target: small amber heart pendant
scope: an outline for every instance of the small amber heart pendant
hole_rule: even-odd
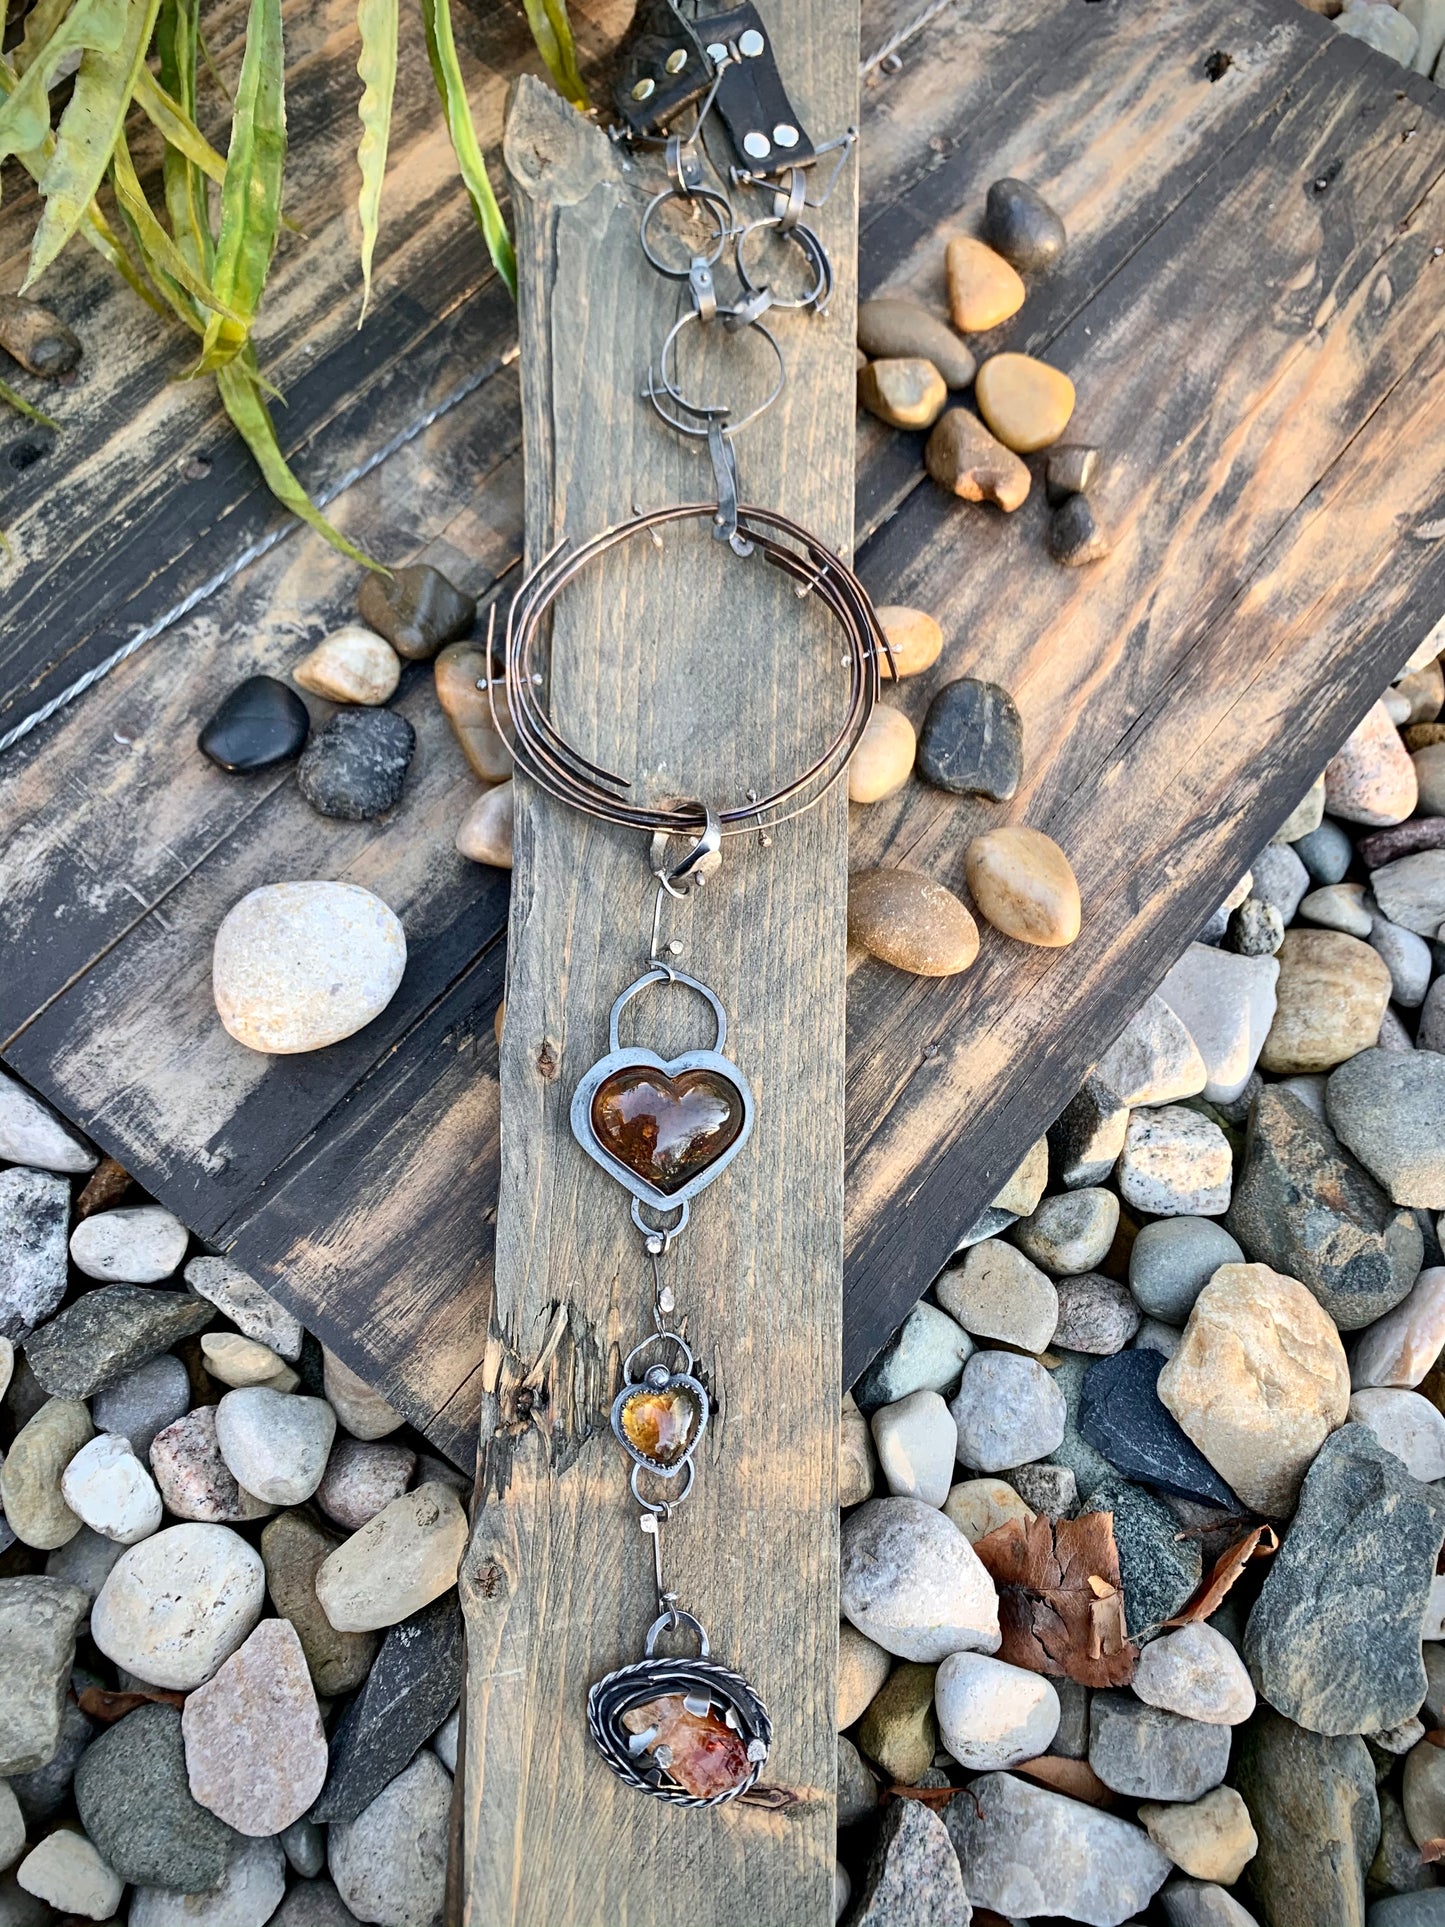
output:
[[[610,1028],[611,1050],[579,1081],[571,1106],[572,1129],[584,1149],[639,1200],[662,1213],[684,1205],[719,1174],[742,1147],[752,1129],[752,1094],[739,1068],[722,1053],[727,1019],[715,994],[702,983],[660,966],[629,987],[613,1006]],[[618,1035],[618,1018],[625,1003],[645,986],[671,981],[696,991],[711,1004],[718,1024],[714,1049],[688,1052],[668,1061],[641,1046],[622,1047]]]
[[[612,1422],[615,1434],[636,1462],[666,1478],[674,1476],[692,1455],[706,1427],[710,1404],[703,1386],[687,1372],[669,1372],[665,1365],[653,1364],[639,1381],[626,1382],[613,1403]]]

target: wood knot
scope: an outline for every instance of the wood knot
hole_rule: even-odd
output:
[[[560,1051],[551,1039],[544,1039],[536,1059],[538,1074],[543,1080],[549,1082],[555,1080],[560,1070]]]

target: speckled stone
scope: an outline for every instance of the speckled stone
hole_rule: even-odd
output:
[[[1378,1844],[1379,1816],[1373,1767],[1364,1742],[1356,1737],[1329,1738],[1305,1731],[1266,1706],[1243,1728],[1232,1779],[1248,1806],[1261,1846],[1247,1873],[1247,1889],[1261,1920],[1273,1927],[1321,1927],[1326,1920],[1344,1927],[1365,1927],[1364,1875]]]
[[[1258,1061],[1264,1070],[1284,1074],[1327,1070],[1374,1045],[1391,990],[1390,974],[1379,954],[1358,939],[1336,931],[1295,929],[1288,931],[1278,957],[1277,1009]]]
[[[1038,1267],[1054,1276],[1079,1275],[1096,1269],[1107,1255],[1119,1223],[1119,1200],[1114,1193],[1099,1187],[1085,1187],[1043,1199],[1036,1211],[1013,1227],[1013,1240]]]
[[[967,677],[946,684],[934,694],[917,741],[917,763],[920,774],[936,786],[957,794],[976,794],[1001,802],[1013,796],[1022,777],[1023,757],[1022,719],[1010,694],[996,684]]]
[[[1228,1139],[1218,1125],[1196,1111],[1176,1104],[1139,1110],[1131,1115],[1118,1167],[1118,1181],[1123,1200],[1136,1209],[1156,1216],[1219,1216],[1229,1207],[1232,1183],[1232,1153]]]
[[[1140,1311],[1126,1285],[1094,1271],[1060,1279],[1056,1288],[1060,1315],[1051,1342],[1073,1351],[1103,1356],[1119,1352],[1132,1338],[1140,1323]]]
[[[951,408],[942,415],[930,434],[924,457],[929,476],[941,487],[964,500],[990,503],[1011,514],[1028,498],[1032,480],[1029,469],[1017,453],[1003,444],[969,409]]]
[[[446,645],[436,657],[433,674],[438,700],[471,769],[484,783],[495,784],[511,776],[512,755],[496,724],[510,722],[504,686],[488,688],[489,662],[485,648],[477,643],[460,641]]]
[[[467,633],[476,617],[476,600],[456,587],[445,574],[430,564],[420,563],[394,568],[389,575],[368,570],[359,589],[357,607],[363,622],[387,640],[400,656],[417,661],[432,658],[440,647]]]
[[[6,1072],[0,1069],[0,1161],[49,1171],[77,1174],[94,1170],[99,1154],[47,1104]]]
[[[79,1763],[75,1778],[75,1796],[82,1825],[104,1858],[122,1879],[144,1887],[162,1882],[180,1894],[205,1894],[217,1887],[241,1841],[232,1829],[196,1803],[188,1788],[179,1710],[167,1704],[151,1703],[138,1707],[98,1735]]]
[[[272,1507],[241,1489],[221,1456],[216,1429],[216,1406],[205,1405],[185,1414],[157,1434],[148,1452],[151,1469],[167,1508],[179,1519],[199,1523],[241,1523],[267,1517]]]
[[[67,1230],[70,1212],[70,1187],[65,1175],[19,1167],[0,1171],[0,1338],[21,1339],[52,1314],[63,1299],[67,1286]]]
[[[79,1222],[70,1238],[70,1254],[75,1266],[88,1276],[106,1283],[150,1284],[169,1278],[180,1265],[189,1240],[187,1229],[171,1213],[154,1204],[100,1212]]]
[[[1049,1456],[1064,1438],[1067,1402],[1047,1371],[1036,1360],[1008,1351],[977,1352],[966,1366],[959,1390],[948,1405],[958,1427],[958,1462],[975,1471],[993,1473]]]
[[[1181,1538],[1179,1520],[1162,1500],[1108,1468],[1108,1476],[1096,1482],[1080,1505],[1080,1513],[1106,1511],[1112,1515],[1114,1539],[1119,1560],[1127,1626],[1134,1636],[1156,1629],[1181,1610],[1201,1582],[1203,1564],[1198,1540]]]
[[[344,1437],[335,1442],[315,1496],[324,1514],[350,1532],[357,1530],[405,1490],[416,1466],[416,1453],[400,1444],[370,1443]]]
[[[30,1574],[0,1577],[0,1677],[5,1687],[0,1696],[0,1776],[22,1776],[46,1765],[60,1745],[67,1690],[74,1658],[77,1633],[89,1607],[88,1595],[79,1587],[59,1578]]]
[[[128,1549],[107,1578],[92,1608],[91,1631],[97,1647],[118,1665],[152,1685],[188,1691],[206,1681],[244,1641],[261,1615],[266,1592],[261,1557],[235,1532],[225,1525],[189,1523],[164,1529]]]
[[[304,1654],[294,1628],[282,1617],[263,1620],[207,1682],[188,1695],[181,1716],[189,1789],[199,1803],[245,1836],[269,1838],[305,1815],[321,1790],[328,1770],[328,1746]]]
[[[316,1574],[316,1594],[330,1623],[337,1631],[366,1631],[389,1627],[412,1615],[454,1585],[467,1536],[467,1520],[455,1492],[449,1486],[427,1484],[393,1501],[324,1561]]]
[[[331,1827],[329,1839],[329,1868],[340,1895],[359,1920],[394,1927],[440,1927],[445,1893],[452,1782],[438,1758],[425,1750],[354,1820]]]
[[[116,1382],[153,1357],[214,1322],[215,1309],[188,1291],[171,1291],[123,1283],[92,1290],[75,1299],[27,1341],[26,1356],[35,1377],[45,1389],[58,1397],[84,1399]]]
[[[396,690],[402,667],[396,652],[384,638],[360,624],[348,624],[328,635],[292,669],[293,679],[303,688],[330,701],[345,704],[378,705],[386,702]]]
[[[51,1399],[17,1432],[0,1471],[0,1502],[13,1533],[25,1545],[49,1551],[64,1544],[80,1530],[82,1522],[66,1503],[62,1493],[62,1476],[69,1463],[94,1434],[87,1407],[76,1399]]]
[[[302,1328],[300,1322],[244,1272],[223,1257],[202,1256],[188,1261],[183,1274],[191,1289],[211,1303],[247,1337],[274,1350],[282,1358],[295,1362],[302,1353]]]
[[[941,1820],[922,1803],[912,1800],[895,1800],[886,1808],[849,1927],[965,1927],[972,1916],[953,1845]],[[840,1917],[846,1906],[847,1886],[842,1884],[843,1904],[837,1909]],[[847,1876],[841,1865],[836,1869],[845,1884]]]
[[[304,799],[323,816],[348,821],[371,821],[397,805],[415,746],[415,732],[406,718],[391,709],[341,709],[309,742],[297,767],[297,785]]]
[[[922,976],[951,976],[968,968],[977,956],[979,937],[976,923],[961,901],[942,885],[919,873],[898,869],[866,869],[850,875],[848,893],[848,940],[895,967]]]
[[[273,1054],[290,1054],[317,1049],[356,1033],[388,1006],[401,981],[407,958],[405,934],[399,919],[374,893],[355,884],[319,881],[271,884],[252,891],[230,910],[216,935],[213,959],[213,990],[220,1019],[230,1035],[250,1049]]]
[[[918,303],[895,296],[885,296],[859,302],[857,314],[857,343],[869,358],[924,357],[938,369],[950,389],[961,389],[973,382],[977,361],[965,342],[940,318]]]
[[[1445,1208],[1445,1056],[1428,1049],[1406,1054],[1367,1049],[1331,1074],[1326,1099],[1330,1121],[1341,1140],[1385,1189],[1396,1204],[1438,1210]]]
[[[889,1498],[871,1500],[844,1519],[841,1540],[841,1599],[843,1615],[862,1633],[896,1657],[931,1664],[960,1649],[995,1652],[1000,1642],[995,1586],[966,1539],[942,1512],[913,1499]]]
[[[316,1595],[315,1578],[320,1567],[341,1542],[318,1526],[306,1510],[294,1510],[273,1519],[263,1530],[260,1541],[268,1591],[277,1609],[296,1628],[318,1693],[329,1698],[354,1690],[367,1677],[380,1644],[372,1632],[339,1632],[331,1625]]]

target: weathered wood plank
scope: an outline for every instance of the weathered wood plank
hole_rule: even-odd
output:
[[[637,1656],[657,1607],[649,1556],[607,1417],[625,1354],[651,1327],[648,1266],[622,1190],[583,1159],[567,1125],[572,1089],[605,1047],[608,1006],[647,965],[650,900],[646,839],[594,824],[520,781],[502,1065],[502,1174],[474,1530],[461,1579],[469,1648],[464,1826],[465,1919],[482,1927],[643,1927],[685,1909],[690,1921],[822,1923],[832,1919],[837,1412],[841,1283],[841,1127],[846,820],[841,790],[777,832],[772,848],[732,837],[720,873],[667,923],[684,944],[683,967],[711,982],[730,1010],[728,1047],[757,1089],[755,1136],[734,1169],[696,1204],[691,1228],[665,1262],[683,1326],[718,1405],[698,1453],[696,1490],[667,1532],[668,1584],[708,1625],[716,1653],[752,1678],[777,1723],[766,1780],[791,1796],[786,1813],[745,1805],[685,1814],[623,1788],[596,1755],[583,1714],[589,1682]],[[688,792],[738,802],[748,783],[767,794],[825,744],[845,701],[836,634],[783,576],[732,556],[703,523],[667,530],[661,556],[643,540],[571,589],[554,617],[550,697],[560,728],[606,766],[636,771],[641,795]],[[601,139],[539,89],[518,92],[506,141],[518,214],[529,556],[628,515],[630,503],[709,499],[700,453],[663,431],[636,395],[638,361],[659,346],[675,312],[675,291],[641,261],[637,226],[658,169],[620,163]],[[851,546],[855,177],[847,171],[819,220],[840,284],[827,320],[779,324],[791,379],[763,429],[739,439],[744,499],[778,504],[838,549]],[[826,0],[767,7],[792,97],[819,135],[848,124],[856,113],[856,16]],[[664,1054],[712,1037],[692,1010],[655,991],[630,1028]],[[564,1310],[566,1330],[519,1413],[520,1383]],[[736,355],[709,362],[708,381],[739,381]],[[788,1612],[765,1618],[757,1602],[785,1599]]]

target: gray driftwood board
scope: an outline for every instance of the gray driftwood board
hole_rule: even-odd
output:
[[[600,1674],[637,1657],[657,1608],[649,1545],[607,1417],[626,1353],[652,1329],[650,1270],[622,1188],[582,1155],[567,1125],[573,1087],[605,1049],[611,1001],[647,967],[652,897],[646,837],[586,819],[520,780],[501,1072],[502,1166],[473,1533],[461,1580],[468,1630],[463,1861],[466,1919],[480,1927],[644,1927],[685,1913],[699,1927],[757,1921],[812,1927],[832,1919],[836,1537],[835,1419],[841,1362],[843,1002],[847,824],[841,788],[762,847],[754,834],[727,838],[721,871],[664,925],[684,946],[679,967],[710,982],[729,1009],[728,1049],[755,1089],[757,1122],[743,1153],[693,1205],[691,1226],[663,1262],[697,1366],[715,1401],[691,1497],[664,1530],[668,1583],[707,1624],[716,1656],[748,1674],[776,1721],[764,1800],[696,1814],[641,1796],[610,1775],[588,1736],[585,1691]],[[748,785],[767,795],[815,757],[846,709],[847,677],[827,614],[757,556],[739,561],[701,520],[634,543],[570,589],[554,620],[551,711],[570,739],[649,798],[682,791],[737,804]],[[637,404],[638,375],[677,314],[676,290],[643,262],[638,221],[661,169],[631,163],[537,83],[520,83],[505,138],[518,225],[528,557],[627,517],[632,506],[708,499],[707,461]],[[771,413],[737,441],[744,499],[777,506],[845,554],[851,546],[855,177],[848,169],[818,221],[840,282],[826,320],[783,315],[776,324],[790,379]],[[856,115],[856,14],[830,0],[764,8],[794,100],[816,137],[842,130]],[[711,1017],[688,992],[654,987],[628,1018],[629,1035],[666,1055],[713,1042]],[[749,344],[720,339],[697,380],[747,396],[760,367]]]

